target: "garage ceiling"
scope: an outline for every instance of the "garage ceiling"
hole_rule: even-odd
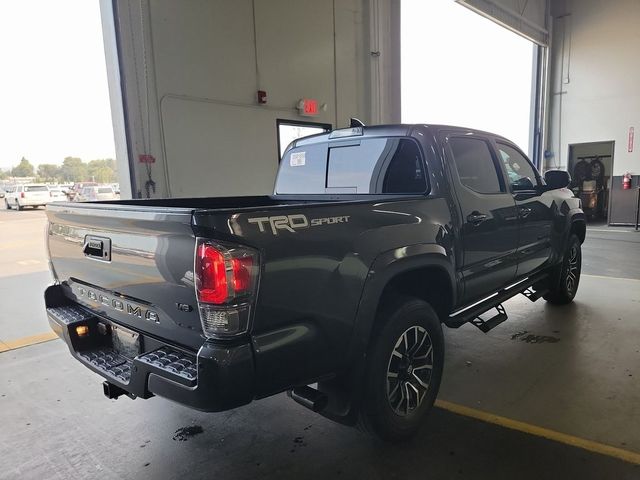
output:
[[[547,24],[547,16],[548,4],[547,0],[457,0],[457,2],[490,19],[521,35],[535,43],[544,46],[548,46],[549,40],[549,34]]]

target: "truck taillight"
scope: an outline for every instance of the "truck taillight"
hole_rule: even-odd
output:
[[[226,267],[226,263],[223,254],[213,246],[203,243],[198,246],[196,261],[196,275],[198,301],[206,303],[220,304],[225,302],[228,296],[228,288]]]
[[[20,196],[21,198],[25,198],[25,193],[23,192],[21,192]]]
[[[255,296],[259,268],[257,251],[244,247],[232,247],[212,243],[200,238],[196,246],[195,271],[195,284],[200,316],[205,336],[210,338],[225,337],[241,334],[248,330],[250,312]]]

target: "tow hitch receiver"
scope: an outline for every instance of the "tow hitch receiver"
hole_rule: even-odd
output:
[[[128,395],[128,392],[121,388],[105,380],[102,385],[103,385],[103,391],[105,396],[110,399],[116,399],[122,395]],[[131,397],[134,398],[136,397]]]

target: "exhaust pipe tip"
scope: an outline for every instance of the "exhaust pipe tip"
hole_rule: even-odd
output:
[[[305,407],[317,413],[322,411],[328,406],[328,396],[318,390],[308,386],[301,386],[287,392],[288,395],[295,401]]]

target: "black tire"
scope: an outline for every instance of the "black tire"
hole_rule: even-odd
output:
[[[433,405],[439,389],[444,361],[444,341],[441,324],[437,315],[429,304],[421,300],[412,298],[403,298],[395,302],[380,313],[384,326],[376,333],[370,350],[363,394],[363,402],[359,417],[359,428],[386,441],[396,442],[408,439],[417,433]]]
[[[572,302],[577,292],[579,284],[581,269],[581,243],[577,235],[571,234],[568,241],[567,248],[562,262],[551,275],[551,289],[543,298],[550,303],[560,305],[564,305]]]
[[[16,210],[20,211],[21,210],[24,208],[21,204],[20,206],[20,201],[18,200],[16,200]]]

